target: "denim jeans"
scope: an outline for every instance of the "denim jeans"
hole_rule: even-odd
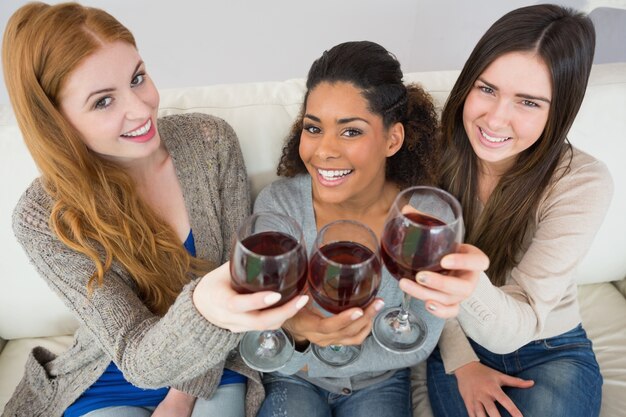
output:
[[[555,337],[531,342],[513,353],[502,355],[492,353],[471,340],[470,342],[482,364],[512,376],[535,381],[534,386],[527,389],[504,387],[503,391],[507,394],[525,417],[549,416],[554,417],[596,417],[600,413],[602,378],[591,344],[581,324],[572,330]],[[452,417],[469,416],[458,389],[456,377],[445,373],[439,350],[437,348],[429,358],[427,364],[428,390],[434,417]],[[511,415],[498,404],[498,410],[503,417]]]
[[[225,417],[245,417],[245,404],[246,384],[240,383],[219,386],[215,392],[212,398],[207,400],[199,398],[197,399],[192,413],[192,417],[212,417],[216,416]],[[87,413],[82,417],[150,417],[156,407],[116,406],[103,408]]]
[[[360,390],[356,390],[346,395],[332,393],[296,376],[288,376],[276,373],[265,375],[264,382],[266,397],[259,412],[257,417],[355,417],[367,416],[386,417],[411,417],[410,373],[408,369],[403,369],[397,371],[391,378]]]

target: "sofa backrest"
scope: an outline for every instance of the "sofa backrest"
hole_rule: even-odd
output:
[[[15,241],[11,228],[11,213],[18,198],[36,175],[37,171],[26,150],[9,107],[0,107],[0,182],[3,191],[0,203],[0,332],[0,338],[37,337],[72,333],[76,325],[68,311],[38,276]],[[266,185],[276,178],[275,171],[284,140],[293,121],[298,115],[305,89],[303,80],[289,80],[281,82],[237,84],[166,90],[161,91],[160,115],[190,112],[202,112],[219,116],[231,124],[239,137],[254,196]],[[570,139],[573,144],[605,162],[611,170],[615,184],[614,198],[605,223],[599,232],[590,252],[579,269],[577,279],[579,283],[601,282],[622,279],[626,275],[626,165],[621,159],[622,151],[626,151],[626,63],[594,66],[585,100],[570,134]],[[458,75],[457,71],[434,72],[405,74],[405,82],[419,82],[433,97],[438,108],[441,108]]]

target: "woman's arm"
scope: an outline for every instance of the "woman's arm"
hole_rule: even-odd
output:
[[[603,164],[584,154],[574,155],[571,171],[558,181],[543,200],[537,213],[535,233],[519,264],[512,270],[507,284],[499,288],[492,285],[487,276],[483,274],[473,295],[462,304],[458,319],[466,334],[475,341],[495,353],[509,353],[537,338],[545,328],[548,315],[557,307],[567,303],[576,304],[573,276],[578,264],[588,250],[597,231],[603,220],[612,195],[612,183],[609,172]]]
[[[132,384],[142,387],[162,387],[189,379],[220,363],[237,344],[239,336],[225,329],[220,328],[207,321],[194,306],[192,296],[197,280],[187,285],[165,315],[161,318],[149,311],[136,294],[133,281],[119,264],[114,263],[104,276],[103,285],[94,287],[92,294],[88,294],[87,283],[95,269],[93,262],[85,256],[70,249],[58,240],[48,227],[49,210],[27,194],[20,202],[14,216],[14,230],[17,238],[32,263],[46,282],[72,311],[82,324],[86,326],[103,351],[113,360]]]

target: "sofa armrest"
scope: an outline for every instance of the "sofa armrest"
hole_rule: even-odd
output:
[[[619,281],[613,281],[613,283],[620,292],[626,299],[626,278]]]

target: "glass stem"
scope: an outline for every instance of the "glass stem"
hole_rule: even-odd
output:
[[[261,333],[260,342],[260,348],[266,351],[272,351],[276,348],[277,344],[276,336],[274,331],[264,331]]]
[[[412,297],[408,294],[403,292],[403,296],[402,301],[400,308],[400,311],[397,317],[398,321],[401,326],[405,326],[408,325],[409,315],[409,307],[411,300]]]

